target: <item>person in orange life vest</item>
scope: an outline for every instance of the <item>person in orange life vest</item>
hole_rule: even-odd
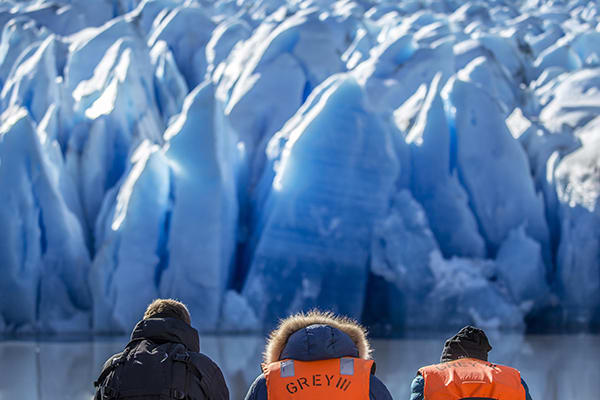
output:
[[[436,400],[440,399],[449,400],[473,399],[486,400],[532,400],[527,385],[517,370],[509,367],[487,362],[488,352],[492,349],[483,330],[470,326],[465,326],[455,335],[446,341],[441,356],[441,363],[421,368],[412,382],[410,400]]]
[[[300,313],[289,317],[281,321],[279,326],[271,333],[266,346],[262,368],[263,372],[252,384],[245,398],[246,400],[311,399],[321,399],[334,400],[338,398],[351,399],[392,400],[391,396],[384,384],[374,375],[375,369],[374,363],[370,356],[371,351],[365,329],[353,320],[326,312],[312,311],[307,314]]]

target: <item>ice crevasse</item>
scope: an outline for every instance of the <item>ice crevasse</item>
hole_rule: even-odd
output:
[[[189,305],[194,325],[204,332],[261,331],[290,313],[319,307],[357,318],[377,334],[394,335],[409,329],[446,329],[473,323],[486,328],[541,329],[572,327],[596,330],[600,324],[599,136],[600,84],[600,7],[588,1],[465,2],[445,1],[303,0],[199,1],[159,0],[0,1],[0,267],[0,332],[126,332],[139,319],[148,303],[156,297],[175,297]]]

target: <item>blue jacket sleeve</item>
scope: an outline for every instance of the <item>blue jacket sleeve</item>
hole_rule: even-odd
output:
[[[250,387],[246,395],[245,400],[267,400],[267,391],[266,380],[263,374],[260,374],[255,380]]]
[[[531,396],[530,395],[528,387],[524,380],[521,377],[521,382],[524,388],[525,392],[525,400],[532,400]]]
[[[370,381],[369,396],[370,400],[392,400],[391,394],[389,392],[387,388],[375,375],[370,375]]]
[[[413,380],[411,384],[411,389],[410,400],[423,400],[424,398],[424,379],[421,375],[417,375]]]

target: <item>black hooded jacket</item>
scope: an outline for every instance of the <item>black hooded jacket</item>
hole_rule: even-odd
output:
[[[107,360],[96,384],[98,388],[94,400],[101,400],[103,390],[107,399],[118,392],[121,397],[133,396],[137,398],[155,398],[151,393],[158,392],[155,396],[168,396],[172,398],[223,400],[229,400],[229,392],[220,369],[210,358],[200,353],[198,331],[179,318],[146,318],[136,325],[131,335],[131,339],[123,352],[115,354]],[[178,361],[171,361],[176,357]],[[180,385],[182,390],[177,390]],[[118,380],[114,377],[118,374]]]

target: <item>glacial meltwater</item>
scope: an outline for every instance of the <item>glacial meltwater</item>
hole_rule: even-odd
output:
[[[103,337],[92,340],[72,338],[67,342],[58,338],[47,338],[34,340],[25,338],[5,338],[0,341],[0,400],[11,399],[27,400],[32,399],[90,399],[93,395],[93,382],[96,378],[104,361],[111,355],[122,350],[127,341],[128,337]],[[575,335],[540,335],[496,334],[490,333],[489,337],[493,348],[489,356],[490,361],[518,368],[529,387],[533,400],[597,400],[600,392],[600,335],[579,334]],[[395,400],[409,400],[410,384],[418,367],[438,362],[445,335],[426,334],[426,338],[380,339],[372,340],[377,368],[376,375],[386,384]],[[264,338],[257,336],[202,336],[201,341],[201,350],[221,366],[229,387],[231,400],[242,400],[248,388],[260,371],[261,354],[264,347]]]

